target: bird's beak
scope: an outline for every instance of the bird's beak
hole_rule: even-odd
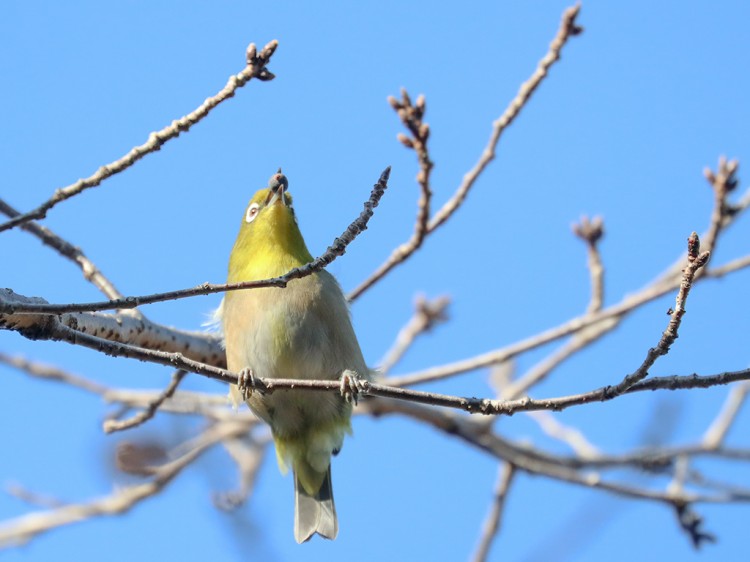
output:
[[[281,172],[281,168],[279,168],[278,172],[271,177],[268,184],[269,192],[266,202],[266,206],[270,206],[275,204],[280,200],[283,206],[288,206],[285,196],[285,192],[288,186],[288,182],[285,176]]]
[[[266,205],[270,207],[278,201],[280,201],[282,205],[286,206],[287,204],[284,196],[285,192],[284,184],[281,184],[271,189]]]

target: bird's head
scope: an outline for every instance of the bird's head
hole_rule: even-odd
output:
[[[307,249],[297,223],[292,203],[292,197],[288,192],[288,180],[280,169],[269,180],[267,187],[257,191],[250,201],[245,211],[238,236],[231,254],[229,268],[230,282],[264,278],[280,275],[291,269],[312,261],[312,257]]]

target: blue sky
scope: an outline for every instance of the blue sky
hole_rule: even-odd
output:
[[[0,130],[2,197],[24,211],[147,139],[147,135],[192,110],[242,68],[247,43],[281,42],[269,68],[278,76],[272,83],[252,82],[205,120],[125,172],[52,210],[44,223],[83,250],[127,294],[144,294],[224,280],[229,252],[248,198],[281,165],[289,180],[300,224],[313,255],[321,253],[357,214],[383,167],[393,166],[389,190],[366,232],[329,269],[351,290],[412,233],[417,196],[415,156],[394,139],[402,129],[385,98],[401,89],[426,94],[436,209],[450,196],[484,148],[494,121],[531,73],[556,32],[565,2],[359,3],[7,2],[0,23],[3,124]],[[589,296],[585,249],[570,233],[570,224],[584,214],[604,216],[607,232],[602,248],[607,274],[606,303],[611,304],[649,282],[683,251],[686,236],[707,226],[713,196],[701,173],[723,154],[748,162],[747,2],[585,2],[579,21],[586,31],[567,45],[562,60],[500,142],[498,155],[455,216],[416,256],[356,302],[352,312],[365,357],[376,365],[411,314],[415,294],[452,296],[451,321],[420,340],[395,371],[400,374],[472,356],[517,341],[583,312]],[[211,492],[235,486],[233,466],[219,450],[208,455],[160,494],[122,517],[96,520],[52,532],[6,555],[9,560],[177,558],[188,560],[384,559],[466,559],[474,549],[495,482],[496,462],[461,443],[406,419],[360,419],[333,469],[341,531],[337,541],[295,545],[292,535],[292,484],[268,457],[251,502],[232,516],[212,509]],[[99,427],[108,406],[74,389],[33,380],[1,366],[0,485],[12,482],[71,502],[103,495],[128,480],[111,472],[107,459],[119,439],[150,438],[175,439],[198,427],[163,415],[130,435],[104,436]],[[511,494],[493,560],[699,559],[667,510],[521,474]],[[709,374],[748,367],[747,272],[696,287],[678,342],[651,374]],[[612,453],[638,446],[647,431],[673,424],[672,443],[687,443],[699,437],[724,400],[726,389],[644,394],[566,411],[558,419],[581,428],[593,443]],[[615,382],[638,366],[665,326],[672,295],[640,310],[611,335],[560,368],[536,396],[568,394]],[[59,303],[100,299],[75,268],[21,231],[1,233],[2,286]],[[169,381],[169,369],[106,357],[60,343],[37,343],[0,331],[0,350],[50,362],[113,386],[161,388]],[[719,542],[704,548],[709,559],[743,560],[747,506],[700,506]],[[144,310],[153,321],[198,330],[218,295],[152,305]],[[562,450],[523,415],[497,422],[504,435]],[[714,257],[716,265],[748,253],[748,221],[744,218],[727,233]],[[488,373],[481,370],[429,388],[466,395],[489,396]],[[747,472],[727,465],[702,463],[709,474],[747,484]],[[0,520],[23,514],[30,507],[9,496],[0,496]],[[221,393],[222,386],[195,375],[183,387]],[[516,367],[521,373],[554,348],[520,358]],[[729,441],[746,447],[741,428],[750,422],[746,413]]]

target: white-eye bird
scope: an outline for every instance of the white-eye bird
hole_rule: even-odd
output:
[[[347,302],[336,279],[324,269],[311,275],[289,281],[286,288],[263,288],[226,292],[221,313],[229,371],[265,378],[336,380],[346,373],[367,378],[368,371],[351,323]],[[338,526],[331,481],[331,456],[339,453],[346,433],[351,433],[350,421],[352,406],[340,393],[279,389],[268,395],[253,392],[245,398],[250,409],[271,427],[281,472],[291,466],[294,474],[295,496],[295,539],[300,543],[309,540],[316,533],[331,540],[337,536]],[[286,178],[280,170],[270,178],[268,187],[260,190],[250,200],[229,260],[228,283],[273,278],[312,261],[296,220]],[[231,395],[237,404],[243,400],[242,392],[232,384]]]

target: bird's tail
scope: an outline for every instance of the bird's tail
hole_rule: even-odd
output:
[[[294,529],[296,542],[301,543],[307,541],[316,533],[327,539],[335,539],[338,532],[338,524],[333,495],[331,479],[331,469],[330,464],[317,492],[311,494],[303,484],[305,476],[300,480],[300,471],[294,469],[295,491],[295,522]]]

